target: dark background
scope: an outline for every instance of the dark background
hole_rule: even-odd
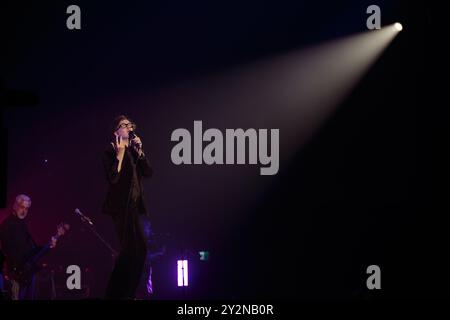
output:
[[[439,16],[445,10],[435,4],[423,1],[380,1],[383,26],[400,20],[405,28],[311,141],[296,152],[294,160],[281,158],[278,176],[262,177],[255,166],[174,166],[170,160],[170,133],[181,126],[192,130],[193,120],[208,119],[207,127],[214,127],[215,101],[207,109],[195,108],[196,99],[189,96],[191,80],[273,55],[365,30],[367,1],[223,2],[200,1],[110,2],[76,1],[19,2],[3,3],[1,10],[1,92],[3,111],[2,157],[7,161],[6,177],[2,177],[6,203],[9,207],[17,193],[30,195],[33,203],[28,220],[30,228],[38,242],[46,242],[60,220],[68,221],[73,229],[45,261],[56,267],[76,264],[89,269],[84,281],[91,286],[91,297],[102,297],[113,263],[106,249],[72,212],[76,207],[95,220],[98,231],[117,249],[117,243],[110,220],[99,212],[106,188],[100,158],[109,141],[108,131],[112,119],[123,112],[136,121],[155,172],[145,186],[153,223],[159,242],[167,245],[167,253],[154,266],[155,299],[202,298],[287,298],[291,299],[404,298],[446,297],[448,282],[446,257],[448,253],[446,188],[442,188],[445,141],[447,74],[448,59],[444,50],[443,23]],[[191,285],[185,293],[176,288],[176,259],[187,254],[191,262]],[[372,264],[380,265],[382,272],[382,291],[375,293],[366,290],[366,267]],[[66,27],[66,7],[71,4],[80,5],[82,12],[82,30],[70,32]],[[236,121],[227,123],[228,128],[251,127],[236,114]],[[210,251],[210,261],[199,261],[199,250]],[[64,285],[64,273],[59,271],[60,285]],[[3,209],[0,218],[4,218],[10,211]]]

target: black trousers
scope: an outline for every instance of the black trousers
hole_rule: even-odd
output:
[[[131,203],[127,211],[113,217],[114,222],[121,246],[120,252],[117,258],[107,287],[106,294],[106,299],[134,299],[136,290],[139,284],[142,274],[146,257],[147,247],[143,230],[140,219],[140,213],[136,204]]]
[[[145,239],[147,244],[147,248],[146,257],[144,265],[144,269],[142,273],[141,279],[136,292],[136,297],[141,300],[145,300],[150,298],[153,293],[152,274],[152,254],[151,250],[153,246],[153,235],[152,226],[150,221],[148,217],[141,216],[141,226],[143,227]]]

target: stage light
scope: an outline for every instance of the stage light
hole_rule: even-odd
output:
[[[180,287],[184,286],[188,286],[188,261],[186,260],[179,260],[177,261],[178,281],[178,286]]]
[[[403,29],[403,27],[401,23],[396,23],[395,22],[394,27],[397,31],[402,31]]]

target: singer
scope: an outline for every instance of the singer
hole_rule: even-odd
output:
[[[112,128],[113,141],[103,155],[103,164],[109,185],[106,198],[103,204],[103,212],[112,217],[121,246],[119,253],[106,290],[106,299],[134,299],[136,289],[142,274],[147,250],[145,237],[140,220],[148,219],[148,213],[145,203],[143,185],[142,181],[144,177],[150,177],[152,173],[152,168],[144,152],[141,139],[135,133],[136,126],[127,116],[121,115],[114,120]]]

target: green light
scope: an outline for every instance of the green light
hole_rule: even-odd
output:
[[[199,251],[200,259],[202,261],[208,261],[209,259],[209,252],[207,251]]]

